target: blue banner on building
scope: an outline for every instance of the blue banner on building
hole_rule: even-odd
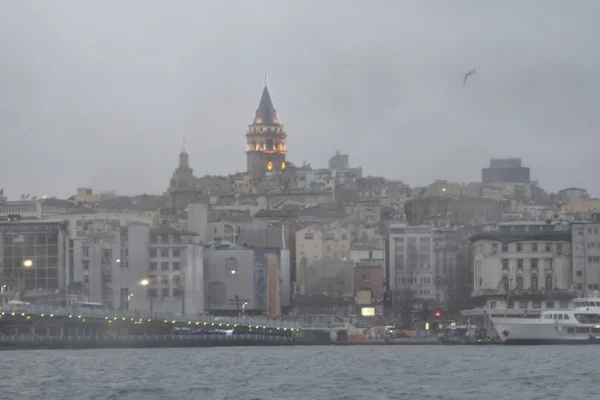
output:
[[[257,310],[265,311],[267,308],[267,275],[266,273],[267,259],[265,251],[260,251],[254,250],[254,300],[255,304],[250,308]]]

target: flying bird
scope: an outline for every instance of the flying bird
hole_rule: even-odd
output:
[[[476,73],[476,69],[473,69],[470,71],[464,76],[463,85],[466,85],[467,80],[469,77],[470,76]]]

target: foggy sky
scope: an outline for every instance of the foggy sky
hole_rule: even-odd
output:
[[[401,179],[412,186],[425,185],[437,179],[477,182],[490,157],[520,156],[545,189],[554,191],[570,186],[580,186],[599,196],[599,71],[600,1],[399,1],[296,0],[208,1],[41,1],[3,0],[0,12],[0,185],[11,200],[23,194],[70,196],[78,185],[127,194],[162,193],[176,165],[183,137],[196,175],[232,173],[245,170],[245,133],[254,116],[262,89],[264,71],[268,70],[269,86],[279,118],[288,132],[288,159],[295,163],[310,162],[313,167],[324,167],[336,150],[349,154],[352,166],[362,165],[366,174]],[[464,88],[462,80],[465,72],[478,68]]]

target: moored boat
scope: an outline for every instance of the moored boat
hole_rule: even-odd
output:
[[[528,318],[506,318],[491,317],[492,322],[502,342],[506,344],[600,344],[600,298],[596,297],[580,298],[573,300],[573,307],[569,309],[556,309],[546,310],[541,313],[539,318],[534,319]]]

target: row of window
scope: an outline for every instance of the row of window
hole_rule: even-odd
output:
[[[160,289],[160,296],[163,298],[167,297],[171,297],[170,294],[173,297],[181,297],[183,292],[181,288],[173,288],[172,290],[168,288],[164,288]],[[158,297],[159,292],[157,288],[149,288],[148,291],[148,296],[154,298]]]
[[[178,243],[182,243],[181,236],[177,235],[171,236],[167,235],[154,235],[150,237],[150,243],[153,244],[163,244]],[[172,240],[171,239],[172,236]]]
[[[600,242],[588,242],[587,244],[587,248],[590,249],[600,249]]]
[[[538,290],[539,277],[533,274],[530,279],[530,289],[534,290]],[[545,280],[545,290],[549,291],[553,289],[553,279],[551,275],[546,275]],[[516,280],[516,290],[524,290],[524,280],[522,276],[517,276]],[[503,277],[501,280],[500,285],[504,288],[507,293],[509,289],[509,281],[507,277]]]
[[[539,251],[550,252],[552,251],[552,242],[547,242],[542,244],[536,243],[531,243],[531,252],[537,252]],[[524,243],[516,243],[515,248],[516,252],[524,252]],[[556,253],[560,256],[563,252],[563,248],[562,243],[556,243]],[[502,252],[509,252],[509,243],[502,243]],[[498,248],[498,243],[492,243],[492,252],[497,254]]]
[[[179,271],[181,268],[181,263],[179,262],[175,262],[171,263],[167,262],[162,262],[161,261],[160,266],[161,271],[168,271],[172,269],[174,271]],[[149,271],[157,271],[158,269],[158,263],[156,262],[150,262],[149,265]]]
[[[171,280],[174,286],[178,286],[181,285],[182,280],[181,275],[173,275],[171,279],[170,280],[170,275],[161,275],[160,277],[160,281],[161,285],[168,285]],[[151,285],[155,285],[158,284],[158,277],[154,275],[150,275],[149,280]]]
[[[530,268],[532,269],[536,269],[538,268],[539,260],[536,258],[531,258],[533,259],[529,259]],[[502,259],[502,269],[504,270],[508,270],[509,268],[509,259]],[[524,259],[517,259],[517,269],[523,269],[524,267]],[[552,266],[552,259],[547,259],[547,262],[548,266]]]
[[[600,263],[600,256],[589,256],[587,257],[588,263]]]
[[[160,258],[161,257],[165,258],[169,257],[170,252],[172,253],[172,257],[181,257],[181,249],[175,248],[177,249],[161,249],[159,254],[158,249],[150,249],[149,252],[149,257],[152,258],[156,258],[160,253]]]
[[[568,320],[570,319],[568,314],[558,313],[560,314],[545,314],[543,319],[566,320]]]
[[[546,300],[546,308],[551,309],[555,308],[557,302],[550,300]],[[528,309],[528,301],[519,301],[518,304],[520,309]],[[558,308],[564,309],[568,308],[568,301],[559,301],[558,304]],[[542,306],[542,302],[538,301],[532,301],[532,308],[536,309],[540,309]],[[508,308],[511,309],[515,308],[515,302],[511,300],[508,304]],[[490,301],[490,308],[497,308],[497,301]]]

